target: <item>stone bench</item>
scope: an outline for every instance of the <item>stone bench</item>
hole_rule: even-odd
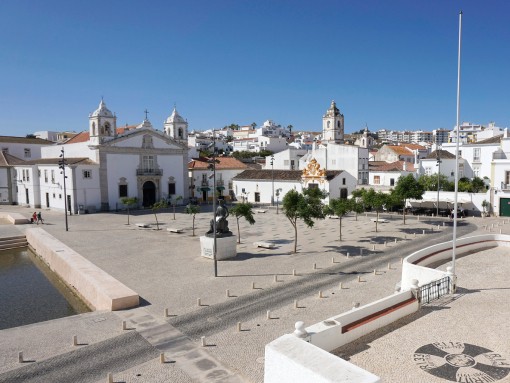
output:
[[[7,219],[11,224],[15,225],[24,224],[28,224],[30,223],[30,219],[25,218],[22,214],[18,213],[0,213],[0,218]]]
[[[264,241],[258,241],[253,243],[254,247],[260,247],[264,248],[271,249],[275,248],[277,246],[273,243]]]
[[[266,213],[267,211],[268,210],[260,209],[256,209],[255,212],[258,213]]]
[[[370,219],[372,220],[370,221],[375,222],[377,221],[379,223],[388,223],[389,221],[390,220],[384,219],[379,218],[378,220],[375,218]]]
[[[166,229],[168,232],[175,233],[183,233],[183,229],[173,228],[168,228]]]
[[[150,228],[151,225],[147,223],[136,223],[135,225],[140,228]]]

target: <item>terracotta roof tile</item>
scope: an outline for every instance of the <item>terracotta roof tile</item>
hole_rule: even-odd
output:
[[[405,147],[404,146],[388,145],[387,148],[393,151],[398,155],[403,155],[408,156],[413,155],[412,151]]]
[[[442,149],[431,152],[427,157],[426,155],[425,159],[435,159],[437,158],[436,153],[439,152],[439,158],[444,159],[455,159],[455,155],[445,150],[440,150]]]
[[[87,131],[82,131],[76,135],[65,142],[64,144],[71,144],[85,142],[89,141],[90,137],[90,133]],[[127,125],[116,129],[117,134],[123,134],[128,131],[135,129],[137,125]]]
[[[503,134],[499,135],[482,140],[476,142],[471,144],[471,145],[484,144],[495,144],[500,143],[502,138],[503,138]]]
[[[244,169],[248,168],[248,166],[235,158],[231,157],[216,157],[217,162],[216,169]],[[209,162],[209,158],[200,157],[202,158],[191,159],[193,160],[188,163],[188,169],[200,169],[204,170],[208,168]]]
[[[244,171],[233,178],[235,180],[272,180],[274,175],[274,181],[301,181],[302,171],[300,170],[256,170],[250,169]],[[343,172],[342,170],[331,170],[326,172],[326,177],[328,181],[332,179]]]
[[[0,136],[0,143],[18,143],[31,144],[48,145],[52,145],[55,144],[51,141],[39,138],[13,137],[15,136]]]
[[[396,162],[380,164],[376,166],[371,166],[371,162],[369,162],[370,171],[375,172],[390,172],[392,171],[399,172],[404,170],[404,163],[406,163],[406,171],[410,171],[411,172],[415,171],[415,167],[414,164],[408,162],[402,161],[396,161]]]

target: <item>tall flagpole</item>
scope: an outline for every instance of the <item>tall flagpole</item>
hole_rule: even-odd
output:
[[[457,128],[456,141],[455,182],[454,207],[454,213],[452,251],[452,272],[455,276],[456,245],[457,233],[457,223],[458,201],[458,193],[459,171],[459,152],[460,130],[460,90],[461,68],[461,47],[462,25],[462,10],[459,14],[459,30],[458,53],[458,66],[457,89],[457,104],[456,127]]]

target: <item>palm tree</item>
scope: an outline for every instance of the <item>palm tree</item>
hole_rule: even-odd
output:
[[[239,220],[242,216],[246,219],[249,224],[253,225],[255,222],[253,215],[252,207],[253,207],[251,203],[239,203],[235,205],[230,209],[230,214],[231,214],[236,217],[237,222],[238,234],[238,243],[241,243]]]

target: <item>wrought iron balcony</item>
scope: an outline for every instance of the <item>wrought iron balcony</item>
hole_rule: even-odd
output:
[[[163,172],[162,169],[136,169],[136,175],[139,176],[161,176]]]

